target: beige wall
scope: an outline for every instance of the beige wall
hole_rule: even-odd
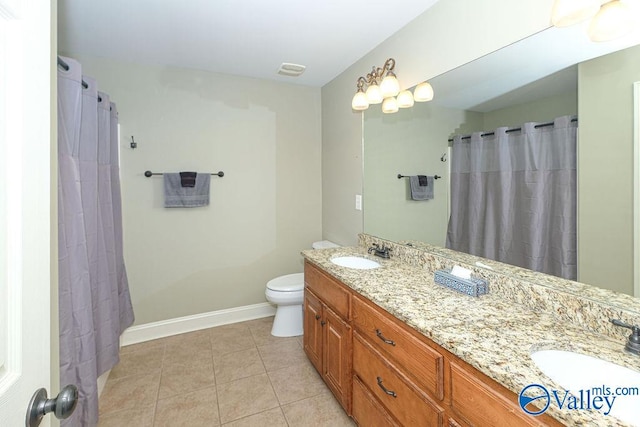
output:
[[[439,2],[354,64],[322,88],[322,136],[323,236],[342,244],[355,244],[363,222],[362,212],[354,210],[354,196],[362,192],[362,114],[351,111],[350,102],[356,88],[356,81],[358,77],[367,73],[373,65],[381,66],[388,57],[395,57],[397,74],[403,88],[410,87],[423,80],[428,79],[547,28],[553,0],[487,0],[482,2],[475,0],[447,0]]]
[[[640,81],[640,67],[637,59],[640,55],[640,45],[579,64],[579,106],[580,122],[578,138],[578,234],[578,279],[583,282],[626,293],[633,294],[633,81]],[[598,262],[581,262],[584,260],[598,260]]]
[[[83,64],[83,73],[97,78],[100,90],[108,93],[117,104],[121,128],[121,170],[125,245],[124,251],[137,324],[264,302],[265,283],[275,276],[302,271],[303,265],[299,252],[321,238],[321,164],[320,89],[185,69],[117,62],[82,56],[74,56]],[[190,209],[163,209],[162,177],[144,178],[144,170],[167,172],[190,170],[205,172],[225,171],[224,178],[212,177],[210,206]],[[128,147],[132,134],[139,147],[134,150]]]
[[[549,122],[558,117],[568,115],[578,115],[577,91],[574,90],[553,96],[544,98],[531,102],[488,112],[484,114],[484,125],[483,130],[492,130],[498,127],[508,126],[509,127],[519,127],[525,122]]]

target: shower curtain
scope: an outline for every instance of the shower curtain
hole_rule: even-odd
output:
[[[80,63],[68,58],[61,58],[68,66],[68,70],[58,66],[58,207],[60,374],[61,385],[72,384],[78,385],[80,398],[73,416],[61,422],[62,426],[96,426],[98,422],[98,403],[97,378],[119,362],[119,338],[124,329],[131,325],[134,319],[122,249],[122,220],[120,195],[117,122],[117,109],[106,94],[98,92],[95,79],[82,75]]]
[[[519,132],[510,131],[505,127],[498,128],[490,136],[476,131],[468,140],[457,135],[453,140],[451,167],[451,214],[448,226],[446,246],[451,249],[574,280],[577,274],[576,235],[576,150],[577,124],[568,116],[555,118],[552,126],[540,126],[535,123],[525,123]]]

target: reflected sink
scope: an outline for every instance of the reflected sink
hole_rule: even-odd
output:
[[[640,387],[640,372],[597,358],[569,351],[551,350],[542,350],[531,353],[531,357],[544,374],[577,397],[583,397],[593,403],[596,395],[602,396],[602,400],[599,400],[600,412],[605,413],[609,407],[603,397],[607,397],[612,402],[608,416],[613,416],[632,425],[640,426],[640,395],[616,395],[617,388],[631,388],[631,391]],[[607,395],[603,389],[608,387],[611,394]],[[560,398],[564,397],[564,390],[560,390]],[[552,405],[558,406],[552,398]],[[585,390],[581,395],[580,390]],[[591,394],[586,394],[589,389]]]
[[[363,257],[355,256],[345,256],[341,257],[332,258],[331,262],[339,266],[355,269],[360,269],[364,270],[377,268],[381,265],[377,262]]]

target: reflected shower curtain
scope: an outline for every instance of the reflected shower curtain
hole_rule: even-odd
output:
[[[61,422],[65,426],[96,426],[98,421],[98,405],[97,378],[118,363],[119,338],[124,329],[132,324],[134,320],[122,250],[122,230],[117,137],[117,111],[106,94],[98,93],[95,80],[82,75],[80,64],[70,58],[63,58],[70,68],[58,70],[58,199],[60,371],[61,385],[74,384],[79,387],[80,397],[75,413],[68,419]],[[87,87],[82,88],[83,79]]]
[[[456,136],[453,141],[451,167],[451,213],[447,234],[447,247],[459,251],[549,274],[575,280],[577,272],[576,237],[576,150],[577,126],[568,115],[554,120],[553,126],[539,126],[535,123],[526,123],[518,132],[508,132],[506,127],[496,129],[493,135],[484,136],[479,132],[472,134],[468,141]]]

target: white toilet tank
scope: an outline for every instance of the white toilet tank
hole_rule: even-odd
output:
[[[313,242],[312,244],[312,248],[315,249],[321,249],[336,248],[340,246],[328,240],[323,240],[321,241]]]

